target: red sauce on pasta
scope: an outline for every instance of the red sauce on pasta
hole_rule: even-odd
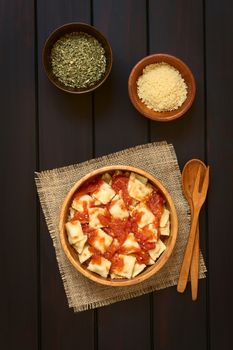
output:
[[[112,236],[113,237],[118,239],[120,246],[124,242],[129,232],[130,228],[130,223],[128,219],[123,220],[111,217],[110,214],[105,215],[99,214],[98,217],[100,221],[100,222],[104,227],[105,232]]]
[[[141,252],[137,253],[134,254],[136,258],[136,261],[140,264],[148,264],[150,257],[148,252],[141,250]]]
[[[121,191],[121,194],[124,202],[127,207],[132,203],[132,199],[129,194],[128,189],[128,184],[129,178],[123,175],[114,175],[112,179],[112,183],[111,185],[115,192],[118,193]]]
[[[124,266],[124,261],[122,257],[118,257],[120,256],[117,254],[115,254],[111,261],[112,262],[110,270],[112,271],[110,272],[113,272],[117,274],[118,273],[122,271]]]
[[[87,233],[88,238],[88,242],[92,245],[93,245],[97,238],[98,237],[97,232],[96,230],[92,230]]]
[[[155,216],[160,216],[162,215],[165,202],[165,200],[163,196],[158,190],[154,190],[149,197],[146,203],[146,204],[151,211]]]
[[[79,220],[82,223],[88,222],[89,218],[87,203],[86,201],[83,201],[83,211],[81,212],[82,211],[77,211],[71,221]]]
[[[80,187],[78,191],[74,194],[74,198],[78,197],[78,198],[82,195],[87,194],[91,194],[99,190],[100,187],[103,183],[103,181],[100,176],[98,176],[92,180],[89,181]]]
[[[116,244],[112,243],[107,249],[105,253],[104,252],[104,257],[109,260],[113,260],[112,259],[114,255],[118,250],[120,245],[118,244]]]
[[[119,200],[114,198],[105,205],[96,200],[93,195],[91,201],[82,201],[83,211],[77,211],[71,221],[79,220],[82,226],[83,233],[88,236],[89,250],[92,254],[91,259],[93,263],[101,265],[101,261],[102,257],[111,261],[111,266],[110,271],[114,273],[121,272],[124,266],[124,260],[118,254],[127,254],[127,249],[132,251],[130,255],[135,256],[138,263],[147,265],[150,259],[149,251],[155,248],[156,244],[153,240],[159,239],[160,235],[159,226],[160,220],[164,210],[165,198],[156,187],[153,187],[153,191],[143,202],[153,214],[155,218],[152,224],[154,226],[147,225],[142,228],[139,228],[144,212],[133,208],[133,204],[138,202],[129,195],[128,188],[129,177],[124,174],[117,175],[113,175],[110,184],[113,190],[122,198],[124,203],[121,207],[122,211],[126,209],[130,212],[129,218],[121,219],[113,217],[110,212],[112,206]],[[113,238],[112,243],[107,248],[105,245],[105,237],[98,236],[97,229],[89,226],[89,216],[88,209],[93,207],[98,208],[105,208],[105,214],[99,214],[97,218],[99,221],[102,230]],[[74,194],[73,198],[78,199],[83,195],[91,195],[98,191],[103,182],[101,175],[86,183]],[[134,243],[130,249],[130,243],[126,246],[122,246],[127,238],[129,233],[133,234],[135,239],[139,246],[139,249]],[[99,242],[99,247],[104,247],[105,252],[103,253],[94,247],[97,241]],[[153,230],[157,227],[157,237],[155,237],[156,232]]]
[[[91,231],[96,230],[94,228],[90,227],[88,223],[83,223],[82,225],[82,229],[85,235],[86,233],[88,235]]]
[[[91,258],[92,262],[98,265],[101,265],[102,253],[93,247],[89,247],[89,251],[92,253],[92,257]]]

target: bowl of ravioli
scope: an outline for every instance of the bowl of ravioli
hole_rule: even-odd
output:
[[[160,181],[150,174],[141,169],[129,166],[117,165],[100,168],[90,173],[78,180],[68,193],[63,203],[60,215],[59,229],[61,245],[67,257],[76,270],[91,280],[104,285],[115,286],[127,286],[137,284],[151,277],[163,267],[171,255],[177,238],[178,224],[177,214],[172,197]]]

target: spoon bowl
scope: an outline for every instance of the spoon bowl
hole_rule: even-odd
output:
[[[192,159],[186,163],[184,168],[182,172],[182,185],[184,194],[190,206],[191,211],[191,215],[193,210],[192,196],[193,190],[199,167],[200,167],[201,171],[201,184],[203,181],[207,166],[200,160],[198,159]]]

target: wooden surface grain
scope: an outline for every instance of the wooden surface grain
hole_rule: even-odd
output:
[[[224,6],[219,6],[218,1],[207,1],[205,9],[206,19],[205,25],[206,37],[206,112],[207,119],[206,132],[207,161],[211,166],[212,170],[210,179],[211,183],[208,199],[208,237],[207,235],[209,277],[207,281],[209,286],[207,298],[208,306],[208,320],[210,348],[214,350],[221,348],[225,348],[229,349],[233,347],[232,327],[233,323],[232,276],[233,257],[231,250],[233,239],[232,237],[233,227],[231,219],[226,221],[226,218],[231,218],[233,205],[233,175],[233,149],[232,145],[233,125],[232,110],[233,110],[232,87],[233,74],[232,71],[232,61],[233,43],[232,39],[233,33],[232,21],[233,11],[233,2],[228,0],[224,2]],[[227,249],[219,249],[219,243],[223,247]]]
[[[129,349],[162,350],[204,350],[233,349],[233,306],[231,289],[232,247],[233,242],[231,217],[232,207],[232,158],[233,154],[232,139],[233,126],[232,71],[233,37],[232,20],[233,10],[232,1],[170,0],[68,0],[8,1],[2,0],[0,5],[1,73],[1,112],[2,124],[0,129],[1,155],[1,228],[0,263],[1,283],[0,296],[1,310],[0,333],[0,348],[6,350],[46,350],[50,349],[65,350],[77,347],[87,350]],[[75,163],[142,143],[165,140],[174,144],[181,169],[190,158],[199,158],[211,165],[210,186],[208,200],[200,217],[200,243],[208,268],[207,279],[200,281],[197,301],[192,303],[189,285],[185,294],[178,294],[175,287],[105,307],[75,314],[68,306],[53,247],[36,195],[33,171],[53,168]],[[43,44],[51,31],[61,25],[73,21],[91,23],[106,35],[113,49],[113,67],[111,76],[105,84],[94,93],[80,96],[73,96],[58,90],[49,82],[43,70],[41,58]],[[147,120],[134,109],[128,97],[127,84],[129,73],[137,61],[148,54],[161,52],[176,55],[189,65],[196,79],[197,93],[193,106],[183,118],[164,124]]]
[[[54,88],[47,78],[43,70],[41,59],[42,48],[49,33],[62,24],[74,21],[81,21],[90,23],[91,17],[91,10],[89,1],[70,1],[62,2],[44,0],[37,3],[38,39],[38,107],[39,129],[39,151],[40,169],[51,168],[82,161],[92,157],[92,95],[78,96],[70,95]],[[45,225],[43,215],[41,215],[40,256],[40,287],[41,303],[40,307],[41,315],[41,348],[63,350],[78,347],[92,349],[94,345],[94,311],[83,313],[75,314],[68,308],[68,304],[64,294],[64,290],[58,268],[52,243]]]
[[[0,173],[1,215],[0,273],[1,277],[0,300],[0,349],[15,349],[20,347],[26,349],[36,349],[39,340],[38,333],[38,287],[37,280],[38,272],[37,263],[38,259],[37,250],[37,204],[35,187],[33,179],[33,174],[37,165],[36,142],[36,135],[35,64],[34,17],[34,10],[33,3],[26,0],[16,3],[1,1],[0,20],[0,36],[1,50],[0,55],[1,77],[1,132],[0,139],[1,169]]]
[[[203,60],[204,52],[204,36],[203,32],[204,28],[202,1],[187,1],[181,0],[172,2],[167,0],[165,1],[150,1],[149,19],[150,33],[150,38],[149,45],[150,53],[157,52],[162,52],[171,53],[181,58],[190,68],[193,72],[196,80],[197,90],[196,97],[193,106],[184,117],[167,125],[154,123],[151,123],[151,134],[152,140],[165,139],[173,143],[177,153],[180,166],[183,167],[186,161],[192,158],[199,158],[204,160],[205,154],[205,137],[204,82],[204,64]],[[207,343],[207,330],[206,326],[207,314],[205,292],[206,294],[206,280],[200,282],[202,292],[199,297],[197,302],[194,306],[190,296],[190,286],[188,286],[183,296],[174,291],[166,291],[159,294],[154,294],[154,342],[158,349],[173,349],[175,339],[180,339],[179,345],[179,349],[206,349]],[[166,309],[166,321],[160,322]],[[201,223],[201,231],[205,232],[205,224]],[[153,20],[156,13],[157,21]],[[191,326],[188,325],[190,319]]]
[[[146,54],[146,8],[145,3],[139,0],[123,1],[103,0],[100,7],[98,1],[93,1],[93,24],[105,34],[111,43],[113,52],[113,66],[111,78],[101,89],[95,93],[94,98],[95,134],[95,157],[122,149],[122,142],[125,146],[124,148],[147,142],[147,121],[137,116],[137,113],[131,105],[128,97],[127,88],[128,75],[133,64],[142,56]],[[107,350],[124,349],[136,347],[138,343],[145,350],[150,349],[150,297],[147,295],[133,301],[132,300],[112,305],[98,310],[98,343],[99,349]],[[103,21],[104,16],[107,20]]]

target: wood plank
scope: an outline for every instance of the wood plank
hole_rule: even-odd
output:
[[[149,1],[149,43],[150,53],[170,53],[180,58],[189,65],[194,74],[197,84],[197,94],[193,107],[184,117],[173,122],[163,123],[151,122],[151,134],[152,140],[166,140],[174,145],[176,150],[179,162],[182,167],[186,161],[192,158],[199,158],[204,159],[205,153],[205,126],[204,103],[204,70],[203,63],[204,59],[203,44],[203,20],[202,1],[188,0],[190,1],[178,0],[172,2],[167,1]],[[175,287],[154,294],[154,341],[156,350],[163,349],[174,349],[174,344],[179,344],[179,349],[206,349],[207,340],[206,317],[206,281],[201,281],[198,302],[194,303],[191,301],[190,286],[186,291],[184,295],[179,295],[176,291]],[[202,240],[201,245],[205,249],[205,237],[206,227],[203,221],[203,214],[202,212],[201,233]],[[190,327],[186,325],[190,320]]]
[[[117,303],[111,305],[98,310],[98,341],[99,349],[104,350],[112,349],[115,350],[120,349],[124,350],[131,349],[141,349],[146,350],[151,348],[150,325],[150,301],[149,296],[141,296],[130,300]]]
[[[147,142],[147,122],[136,113],[128,98],[127,85],[128,76],[132,67],[140,58],[146,54],[146,11],[145,2],[139,1],[93,1],[93,15],[94,25],[106,35],[109,40],[113,50],[113,67],[111,78],[94,95],[95,135],[95,155],[101,155],[142,143]],[[98,344],[100,349],[135,349],[140,348],[145,350],[150,348],[150,300],[148,295],[137,298],[105,307],[98,310]]]
[[[202,1],[187,0],[189,1],[179,0],[171,2],[167,0],[163,1],[149,1],[149,26],[150,30],[149,37],[149,45],[150,53],[166,53],[177,56],[181,59],[189,66],[193,73],[196,80],[197,90],[196,98],[192,107],[183,117],[172,122],[163,123],[155,122],[151,122],[151,131],[153,140],[166,140],[173,143],[176,148],[181,168],[187,160],[194,157],[203,159],[205,150],[204,133],[204,96],[203,63],[204,59],[203,54],[203,24]]]
[[[1,304],[0,339],[0,349],[23,349],[27,350],[36,349],[38,336],[37,327],[37,238],[36,211],[36,194],[33,177],[33,173],[36,167],[35,118],[35,87],[34,26],[34,3],[26,0],[17,3],[2,0],[1,4],[0,19],[0,31],[1,53],[0,57],[1,73],[1,133],[0,137],[1,163],[0,181],[1,201],[1,230],[0,263],[1,284],[0,295]]]
[[[52,31],[64,24],[72,22],[90,22],[90,1],[78,1],[70,0],[65,2],[61,1],[59,2],[52,0],[48,2],[44,1],[38,2],[38,52],[39,64],[38,68],[39,76],[39,102],[40,134],[41,138],[40,147],[40,151],[41,167],[47,169],[66,165],[85,160],[91,155],[92,149],[92,134],[91,130],[92,124],[91,114],[92,110],[91,99],[91,95],[76,95],[65,93],[55,88],[48,80],[43,69],[41,59],[42,51],[45,41]]]
[[[43,45],[50,32],[59,26],[73,21],[90,23],[90,1],[77,1],[73,0],[65,1],[44,1],[38,1],[38,49],[39,65],[38,69],[39,77],[39,115],[40,131],[39,135],[40,145],[40,165],[41,169],[57,167],[82,161],[91,157],[92,153],[92,106],[91,95],[73,96],[58,90],[50,83],[44,73],[41,61],[41,54]],[[92,311],[74,314],[73,310],[69,310],[61,278],[58,269],[53,246],[42,217],[41,232],[41,320],[42,324],[41,332],[42,336],[41,343],[43,349],[69,349],[74,347],[91,349],[94,345],[94,317]]]
[[[147,142],[147,122],[139,115],[130,102],[128,95],[128,77],[132,68],[136,62],[146,54],[146,10],[145,5],[140,1],[111,1],[106,1],[102,0],[101,3],[95,0],[93,4],[94,20],[94,25],[106,35],[110,42],[113,52],[113,67],[111,75],[107,82],[101,88],[95,92],[94,97],[95,107],[94,111],[95,119],[95,132],[96,136],[95,149],[96,155],[105,154],[119,150],[128,147]]]
[[[232,138],[233,132],[233,125],[232,112],[233,108],[232,91],[232,82],[233,78],[232,67],[233,44],[232,40],[233,34],[232,22],[233,6],[232,1],[224,0],[219,7],[219,1],[206,1],[206,77],[207,93],[206,97],[207,105],[207,155],[208,161],[211,167],[211,178],[210,189],[208,199],[208,221],[209,233],[208,237],[209,263],[209,303],[210,345],[211,349],[216,350],[220,348],[225,349],[233,349],[232,327],[233,323],[232,278],[232,272],[233,260],[232,251],[233,239],[232,234],[233,228],[232,221],[225,218],[231,218],[233,205],[233,184],[232,180],[233,176],[233,168],[232,164],[233,154]],[[219,250],[220,245],[225,248]]]

